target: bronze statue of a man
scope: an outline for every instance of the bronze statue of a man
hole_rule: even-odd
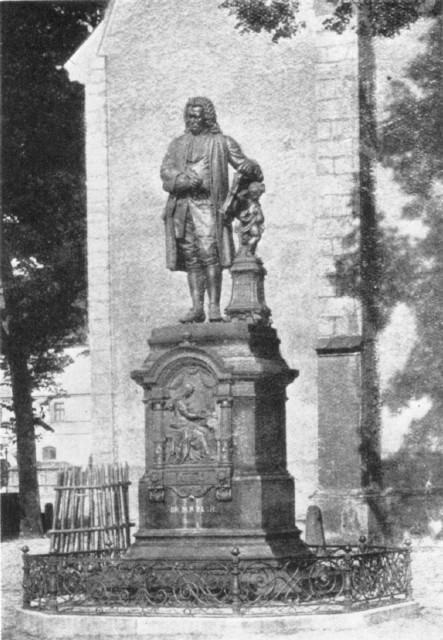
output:
[[[189,288],[192,300],[192,308],[179,322],[205,322],[204,296],[207,289],[209,301],[209,318],[211,322],[221,321],[220,304],[222,269],[230,267],[233,259],[234,248],[230,223],[224,220],[222,211],[229,189],[228,164],[250,180],[262,181],[263,177],[259,165],[244,155],[239,145],[230,137],[223,135],[218,125],[213,103],[206,97],[196,97],[188,100],[184,114],[186,129],[183,135],[173,140],[169,147],[161,167],[161,176],[164,190],[170,194],[165,208],[164,217],[166,232],[167,267],[171,270],[183,270],[187,272]]]

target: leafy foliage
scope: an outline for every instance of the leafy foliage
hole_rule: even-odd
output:
[[[408,302],[410,297],[410,286],[422,266],[414,248],[411,244],[409,237],[399,234],[398,229],[386,225],[385,216],[380,212],[377,217],[377,223],[373,245],[374,256],[371,264],[373,279],[372,285],[376,290],[374,298],[375,308],[371,316],[377,331],[383,330],[389,321],[392,310],[400,302]],[[343,296],[349,296],[361,299],[365,296],[364,286],[361,277],[360,250],[358,231],[354,231],[345,238],[343,242],[347,249],[337,261],[336,266],[339,294]]]
[[[10,354],[11,341],[18,343],[28,362],[34,387],[51,382],[52,376],[68,363],[60,351],[77,338],[85,319],[85,199],[84,172],[83,89],[78,85],[72,85],[61,66],[87,36],[89,29],[100,20],[100,10],[96,4],[68,5],[8,3],[2,5],[3,82],[3,120],[5,134],[3,148],[3,202],[4,208],[2,277],[5,288],[6,311],[3,326],[6,357]]]
[[[324,26],[339,33],[344,31],[358,12],[360,18],[357,22],[357,29],[367,35],[371,36],[392,37],[399,33],[402,29],[407,28],[419,18],[424,15],[438,15],[440,1],[430,3],[426,0],[326,0],[331,4],[335,5],[333,14],[324,20]]]
[[[441,381],[443,376],[443,218],[442,214],[443,194],[443,115],[441,99],[443,88],[441,65],[443,55],[442,20],[434,22],[426,36],[426,51],[412,62],[408,70],[406,82],[393,84],[388,117],[382,128],[380,138],[380,156],[384,165],[392,169],[395,178],[410,198],[402,213],[404,218],[421,220],[427,230],[426,236],[409,247],[409,267],[415,262],[411,277],[404,282],[401,272],[393,272],[393,279],[400,293],[399,297],[414,310],[418,338],[403,369],[394,376],[385,394],[384,400],[393,411],[400,410],[412,400],[427,396],[432,402],[431,408],[423,418],[412,423],[401,449],[383,463],[388,484],[411,489],[429,489],[427,499],[421,501],[421,518],[415,503],[408,506],[408,498],[403,497],[398,506],[398,513],[404,525],[423,533],[424,523],[443,516],[440,496],[433,493],[432,487],[443,487],[443,390]]]
[[[383,164],[393,170],[394,177],[411,198],[403,211],[403,216],[408,219],[420,219],[427,230],[426,236],[410,248],[412,259],[420,266],[414,270],[414,276],[403,284],[403,298],[415,311],[419,339],[410,356],[404,372],[397,374],[387,398],[393,408],[406,404],[411,399],[428,395],[443,406],[443,389],[441,383],[443,372],[443,235],[442,198],[438,191],[443,183],[443,124],[441,98],[443,86],[441,67],[443,48],[441,22],[435,22],[426,36],[427,50],[412,63],[407,74],[408,82],[394,84],[388,119],[382,129],[380,137],[380,153]]]
[[[225,0],[220,4],[220,8],[229,9],[229,15],[235,15],[238,21],[236,27],[242,33],[253,32],[258,33],[263,30],[272,34],[272,41],[275,42],[282,38],[288,38],[294,36],[299,30],[305,26],[303,21],[298,21],[297,16],[300,4],[298,0],[274,0],[270,2],[266,0]]]
[[[2,151],[4,219],[2,246],[2,278],[4,289],[5,307],[2,322],[2,343],[11,380],[17,444],[22,532],[31,535],[42,535],[36,459],[35,422],[32,405],[32,388],[51,383],[54,375],[68,363],[62,350],[76,339],[84,324],[86,272],[85,263],[85,217],[83,102],[83,91],[80,86],[70,84],[62,66],[100,19],[100,8],[96,3],[1,3],[3,70],[2,80],[4,139]]]
[[[433,21],[426,36],[426,50],[411,63],[404,82],[393,82],[386,120],[381,123],[378,139],[378,159],[384,166],[392,169],[394,178],[410,198],[402,212],[403,218],[420,220],[427,231],[423,238],[414,240],[399,233],[398,229],[387,227],[383,215],[379,214],[374,244],[376,271],[374,277],[377,287],[376,306],[376,327],[379,331],[386,326],[393,308],[400,302],[406,303],[414,312],[418,338],[404,368],[393,377],[382,399],[393,411],[399,411],[411,401],[426,396],[432,400],[432,409],[421,419],[413,422],[400,451],[384,463],[386,483],[393,486],[423,488],[431,476],[435,484],[442,486],[443,450],[443,430],[441,420],[443,412],[443,390],[441,382],[443,375],[443,227],[442,204],[443,164],[443,125],[441,97],[443,88],[441,65],[443,53],[442,22]],[[347,237],[348,252],[342,259],[339,271],[342,294],[364,297],[360,272],[360,250],[357,234]]]
[[[326,0],[331,6],[331,14],[323,20],[324,28],[341,33],[350,25],[354,18],[359,17],[354,23],[359,31],[371,36],[392,37],[424,15],[431,16],[436,16],[440,14],[442,9],[442,0]],[[296,0],[225,0],[219,6],[229,10],[230,15],[235,15],[238,21],[236,27],[243,33],[264,31],[272,34],[272,41],[277,42],[282,38],[288,38],[293,36],[306,25],[298,17],[300,2]]]

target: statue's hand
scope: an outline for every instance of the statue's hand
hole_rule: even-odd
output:
[[[174,190],[177,195],[184,194],[190,191],[199,187],[202,183],[201,179],[195,172],[191,171],[188,173],[179,174],[177,177]]]
[[[188,175],[184,174],[179,174],[176,179],[175,184],[174,190],[176,194],[182,194],[187,192],[190,188],[190,180]]]
[[[194,171],[190,171],[187,175],[191,189],[195,189],[200,186],[202,185],[202,180]]]

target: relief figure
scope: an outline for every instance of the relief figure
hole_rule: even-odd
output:
[[[210,441],[214,429],[209,423],[210,415],[206,409],[195,408],[192,396],[195,390],[194,384],[186,383],[182,394],[172,403],[172,409],[174,416],[170,426],[173,431],[172,445],[168,455],[167,462],[181,464],[187,462],[197,462],[205,460],[214,460],[211,450]]]

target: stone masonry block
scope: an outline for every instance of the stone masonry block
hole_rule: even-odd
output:
[[[328,100],[336,98],[342,95],[343,87],[343,83],[337,78],[321,78],[316,80],[316,99],[321,101],[322,100]]]
[[[332,239],[333,255],[338,258],[344,255],[349,252],[349,248],[346,243],[345,238],[347,238],[347,236]]]
[[[319,237],[324,237],[333,238],[342,237],[348,234],[355,229],[355,224],[353,220],[350,216],[342,216],[338,217],[320,218],[317,223],[317,233]]]
[[[332,157],[328,157],[320,156],[317,162],[317,171],[318,175],[333,174],[334,172],[334,160]]]
[[[318,251],[319,249],[319,255],[324,256],[328,256],[333,255],[333,245],[331,239],[327,238],[319,238],[317,241]]]
[[[96,267],[92,268],[88,268],[88,273],[89,289],[91,289],[97,285],[107,284],[109,281],[109,268],[101,268]],[[96,305],[101,303],[102,298],[99,299],[95,298],[91,298],[91,302],[93,303],[95,309]],[[93,311],[91,308],[91,312]]]
[[[348,331],[349,324],[348,319],[346,315],[339,314],[337,315],[325,316],[323,320],[326,320],[325,326],[329,327],[328,328],[329,332],[326,336],[336,336],[345,335]],[[324,333],[322,337],[326,337]]]
[[[105,97],[106,95],[106,90],[105,73],[94,73],[90,75],[90,80],[87,84],[87,97],[92,98],[96,96]]]
[[[331,139],[332,135],[332,128],[330,120],[325,120],[317,122],[317,140],[327,140]]]
[[[357,175],[353,173],[347,173],[345,174],[325,174],[318,181],[318,191],[320,195],[325,195],[329,193],[344,194],[351,196],[356,188],[357,182]]]
[[[103,279],[103,281],[94,283],[94,287],[91,289],[88,300],[93,304],[96,303],[105,302],[109,300],[110,294],[110,287],[109,283],[107,279]]]
[[[348,194],[326,194],[321,197],[321,208],[320,215],[322,216],[333,217],[346,215],[351,213],[352,199]]]
[[[106,85],[102,82],[97,82],[86,95],[86,99],[88,111],[88,116],[90,113],[91,119],[99,113],[104,114],[106,109],[105,96]]]
[[[357,158],[352,155],[340,155],[342,156],[334,157],[334,163],[333,161],[334,169],[334,174],[338,175],[341,174],[352,173],[356,169],[357,163]]]
[[[106,394],[102,394],[94,393],[94,416],[96,420],[110,419],[113,410],[112,403],[112,396],[110,393]]]
[[[336,297],[336,289],[334,281],[333,274],[329,274],[330,277],[322,276],[318,278],[318,295],[324,297]]]
[[[318,317],[318,335],[320,338],[329,337],[333,335],[334,324],[333,320],[329,317]]]
[[[96,351],[99,352],[110,352],[111,338],[109,331],[104,331],[101,333],[97,332],[92,336],[90,336],[89,342],[91,353]]]
[[[331,134],[333,139],[340,139],[349,137],[353,137],[357,142],[358,138],[359,123],[357,117],[349,118],[337,119],[331,122]]]
[[[88,317],[88,323],[89,331],[101,335],[106,335],[110,333],[109,318],[103,315],[98,315],[93,316],[92,318]]]
[[[107,172],[103,171],[104,172],[98,173],[94,176],[90,176],[87,181],[88,189],[88,203],[97,203],[96,206],[101,205],[104,209],[107,208],[108,202],[106,198],[107,190],[106,188],[107,184]]]
[[[355,244],[358,242],[358,234],[353,234],[357,236],[353,241],[353,245],[351,246],[348,236],[337,237],[332,239],[332,245],[333,255],[338,257],[348,252],[353,248],[356,248]],[[354,224],[353,231],[358,231],[358,220]]]
[[[87,159],[88,175],[97,175],[97,167],[103,166],[106,167],[108,158],[107,150],[102,147],[92,146],[87,149]]]
[[[96,250],[103,249],[107,250],[109,242],[109,236],[108,229],[103,225],[96,225],[95,228],[89,230],[88,235],[88,246],[93,253]]]
[[[334,273],[336,270],[336,264],[335,260],[333,256],[320,256],[316,263],[316,267],[318,275],[325,275]]]
[[[109,226],[109,215],[107,206],[98,202],[92,203],[89,199],[88,202],[91,206],[88,217],[88,231],[91,231],[91,234],[96,233],[100,230],[104,229],[108,230]],[[98,190],[94,190],[96,191],[91,195],[98,196]]]
[[[103,247],[107,245],[109,241],[109,235],[108,226],[103,219],[102,221],[96,219],[91,221],[88,227],[88,247],[93,250],[94,244],[98,247]]]
[[[316,82],[319,80],[334,78],[344,82],[347,77],[352,75],[356,76],[357,67],[356,60],[348,59],[350,60],[342,60],[333,62],[317,63],[315,69],[315,78]]]
[[[94,183],[96,187],[100,187],[104,195],[108,179],[107,169],[106,165],[98,165],[96,166],[87,166],[87,181],[89,184]],[[103,196],[99,199],[103,202]]]
[[[344,44],[338,44],[336,45],[329,45],[322,47],[318,47],[317,52],[317,63],[327,63],[344,61],[355,60],[356,58],[356,48],[350,45]]]
[[[346,335],[348,326],[348,322],[346,317],[340,316],[320,316],[318,322],[318,334],[319,338],[330,338],[342,335]]]
[[[316,73],[316,97],[317,101],[329,100],[339,98],[348,100],[352,102],[356,102],[358,95],[358,82],[356,72],[349,73],[350,70],[339,66],[332,68],[330,64],[322,66],[326,70],[325,74]]]
[[[102,322],[109,317],[109,304],[107,300],[102,300],[92,299],[90,303],[88,318],[90,323],[93,322]]]
[[[89,253],[88,266],[90,270],[97,269],[109,269],[109,251],[98,250],[98,246],[94,251]]]
[[[97,268],[88,268],[88,274],[89,288],[90,290],[97,285],[99,286],[103,284],[107,284],[109,281],[109,269]],[[90,297],[94,304],[97,302],[97,298]]]
[[[354,143],[357,147],[358,143],[358,118],[343,118],[341,119],[330,120],[331,138],[334,140],[345,140],[349,139],[354,140]]]
[[[357,113],[358,106],[356,101],[348,100],[342,97],[343,98],[324,101],[317,103],[317,117],[323,120],[327,119],[336,120],[341,120],[350,118]]]
[[[100,372],[93,373],[91,377],[91,388],[93,395],[98,394],[105,395],[109,394],[109,391],[112,387],[112,378],[110,370],[104,370]]]
[[[96,222],[100,225],[104,227],[109,227],[109,216],[107,200],[104,202],[102,197],[99,201],[97,191],[91,194],[91,201],[88,197],[88,225]],[[98,198],[94,200],[95,196]]]
[[[317,152],[319,156],[331,156],[335,157],[340,156],[352,156],[358,154],[358,150],[357,141],[350,137],[348,138],[344,138],[340,141],[334,140],[329,140],[319,141],[317,144]]]
[[[92,147],[100,143],[103,147],[107,147],[106,129],[103,125],[103,112],[101,111],[94,114],[96,122],[89,124],[94,124],[96,125],[92,131],[90,137],[88,137],[88,145]]]
[[[357,301],[353,298],[346,296],[333,298],[327,297],[326,298],[320,297],[318,300],[318,308],[319,316],[335,316],[348,315],[356,311]]]
[[[91,350],[91,361],[93,362],[95,371],[100,371],[100,373],[104,371],[110,371],[112,364],[111,353],[110,348],[109,341],[108,339],[108,344],[100,349],[95,349],[93,353]],[[104,337],[109,337],[109,331],[104,333]]]

